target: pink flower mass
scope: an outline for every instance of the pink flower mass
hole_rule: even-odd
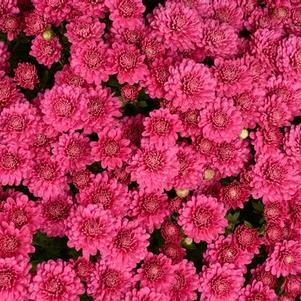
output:
[[[301,297],[301,0],[0,0],[0,301],[296,301]]]

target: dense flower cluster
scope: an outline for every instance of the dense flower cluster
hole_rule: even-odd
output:
[[[156,1],[128,0],[0,0],[0,185],[0,301],[77,301],[81,300],[114,301],[293,301],[301,296],[301,0],[176,0]]]

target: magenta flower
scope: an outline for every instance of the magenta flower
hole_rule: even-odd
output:
[[[39,81],[36,68],[35,65],[28,63],[19,63],[17,67],[14,71],[15,74],[14,79],[17,84],[23,88],[33,90],[36,85]]]
[[[244,301],[251,300],[256,298],[260,300],[269,301],[274,301],[278,300],[277,296],[274,290],[271,289],[267,286],[263,286],[265,285],[261,282],[253,282],[252,285],[247,285],[245,289],[244,287],[242,290],[241,295],[238,300],[240,301]]]

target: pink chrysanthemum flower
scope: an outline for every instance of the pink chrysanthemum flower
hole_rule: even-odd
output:
[[[124,301],[146,301],[144,300],[151,301],[168,301],[169,299],[167,295],[156,292],[147,287],[144,287],[139,290],[135,289],[134,289],[126,294]]]
[[[283,224],[284,220],[288,217],[289,212],[288,205],[286,202],[282,202],[282,200],[271,200],[273,201],[265,202],[264,207],[264,217],[267,223],[276,223]],[[297,207],[296,209],[298,210],[298,206],[295,207]]]
[[[69,216],[73,203],[71,196],[67,194],[65,194],[55,198],[51,198],[47,200],[43,199],[38,203],[41,214],[42,221],[40,225],[40,229],[49,236],[54,237],[62,237],[66,234],[66,230],[65,221]]]
[[[60,163],[61,167],[66,171],[70,171],[74,169],[80,169],[85,167],[91,164],[95,161],[91,154],[91,148],[89,138],[85,136],[78,133],[73,133],[69,134],[65,134],[61,135],[57,143],[52,144],[53,149],[52,150],[54,160]]]
[[[187,189],[191,190],[196,188],[199,185],[200,171],[202,168],[202,164],[192,147],[188,145],[184,146],[180,146],[177,153],[177,157],[179,164],[179,171],[177,175],[174,180],[174,187],[177,189]]]
[[[28,63],[19,63],[17,67],[14,71],[15,75],[14,77],[14,81],[20,86],[25,89],[33,90],[36,85],[39,81],[36,68],[35,65]]]
[[[90,43],[99,40],[102,35],[104,32],[105,25],[104,24],[99,22],[98,19],[86,16],[82,16],[72,21],[68,24],[66,26],[67,31],[65,35],[71,43],[77,46],[81,43]]]
[[[238,245],[235,241],[233,235],[229,235],[225,238],[224,235],[220,235],[218,239],[207,246],[207,250],[204,254],[204,259],[207,264],[219,263],[222,265],[227,263],[232,264],[238,269],[245,269],[245,265],[249,264],[252,260],[253,254],[249,254],[246,252],[240,249]]]
[[[51,260],[38,264],[37,269],[36,275],[32,279],[29,290],[30,292],[30,299],[34,301],[51,301],[55,300],[60,301],[66,300],[75,301],[79,300],[80,295],[84,293],[84,288],[76,274],[70,263],[65,262],[60,259],[56,260],[57,261]]]
[[[202,300],[207,301],[220,301],[237,300],[238,297],[245,279],[244,279],[242,271],[231,264],[227,264],[221,265],[218,263],[210,265],[209,267],[204,267],[200,277],[200,291],[202,295]]]
[[[87,282],[93,272],[95,267],[95,263],[83,257],[79,257],[75,260],[71,259],[70,262],[72,267],[76,273],[76,274],[83,282]]]
[[[179,225],[183,227],[185,234],[192,238],[195,242],[199,243],[201,241],[211,242],[212,240],[216,239],[219,234],[223,233],[224,229],[227,225],[227,221],[224,216],[226,212],[223,206],[216,201],[218,200],[212,197],[207,197],[203,195],[192,196],[192,197],[184,206],[179,212],[180,214],[178,221]]]
[[[266,261],[266,271],[270,271],[274,275],[278,277],[281,276],[286,276],[290,274],[295,275],[301,272],[301,245],[298,241],[288,240],[290,241],[284,240],[283,242],[279,242],[274,245],[274,249],[268,257]]]
[[[141,54],[138,49],[134,46],[125,44],[113,43],[112,48],[109,55],[110,57],[111,72],[114,74],[117,74],[117,79],[121,84],[126,82],[131,85],[143,80],[147,76],[148,72],[147,66],[144,64],[144,60],[145,56]]]
[[[121,97],[122,97],[124,101],[129,102],[135,102],[137,100],[139,93],[140,88],[139,86],[131,85],[127,85],[127,84],[121,87]]]
[[[252,82],[249,72],[248,68],[245,64],[242,59],[230,60],[217,59],[215,62],[215,68],[214,72],[217,80],[217,87],[221,96],[231,97],[240,92],[241,94],[244,90],[248,90]]]
[[[40,197],[47,199],[51,197],[55,197],[63,194],[69,190],[68,181],[67,177],[65,177],[59,163],[54,161],[50,156],[45,155],[37,158],[33,163],[29,170],[28,177],[24,179],[24,183],[35,196]]]
[[[85,15],[100,18],[104,18],[105,9],[104,0],[72,0],[72,5],[78,12],[81,16],[84,12]]]
[[[193,136],[192,137],[192,146],[195,151],[198,155],[198,159],[202,162],[208,161],[212,161],[213,155],[214,157],[216,144],[213,140],[202,137],[204,136],[198,133],[201,131],[199,130],[197,135]]]
[[[49,40],[46,40],[40,35],[35,37],[35,38],[32,42],[31,50],[29,54],[37,59],[38,63],[44,65],[49,68],[55,63],[59,61],[60,60],[62,47],[57,37],[53,37],[53,38]]]
[[[77,250],[77,251],[82,250],[84,258],[89,258],[90,255],[96,255],[98,249],[101,253],[108,248],[110,243],[115,220],[107,210],[103,210],[99,205],[94,205],[90,204],[85,207],[80,205],[76,207],[74,207],[69,216],[65,221],[66,227],[66,235],[68,238],[68,246]]]
[[[133,279],[133,275],[129,270],[122,266],[118,265],[113,262],[108,262],[101,260],[96,265],[96,267],[89,280],[88,283],[87,293],[92,296],[94,301],[110,301],[123,300],[124,296],[130,289],[132,285]]]
[[[241,292],[241,295],[238,300],[241,301],[257,300],[268,301],[274,301],[278,300],[277,296],[274,290],[271,289],[267,286],[263,286],[265,285],[261,282],[254,282],[250,285],[247,285],[245,289],[244,287]]]
[[[135,275],[135,279],[140,281],[142,287],[147,287],[161,293],[168,293],[169,287],[172,282],[174,278],[175,268],[172,264],[171,260],[162,254],[157,255],[149,253],[144,260],[144,262],[141,267],[137,271],[137,275]]]
[[[169,212],[167,207],[168,203],[167,204],[168,196],[162,192],[149,192],[144,189],[140,189],[132,193],[132,199],[130,207],[131,214],[142,226],[146,228],[147,231],[151,233],[155,229],[159,229],[164,220],[164,218],[168,216]]]
[[[141,0],[105,0],[105,5],[109,8],[110,14],[109,18],[116,24],[121,27],[124,26],[139,24],[140,23],[143,16],[144,15],[142,15],[145,10],[145,8]]]
[[[102,255],[107,261],[116,263],[123,267],[134,268],[141,261],[142,261],[147,254],[147,247],[149,244],[148,239],[150,236],[146,232],[142,225],[140,226],[137,221],[130,221],[126,219],[121,220],[117,220],[114,224],[115,229],[111,235],[111,240],[109,245],[106,251],[103,251]]]
[[[161,230],[160,230],[162,238],[166,241],[164,242],[171,242],[179,244],[182,240],[184,236],[181,228],[177,223],[167,220],[165,220],[161,227]]]
[[[152,34],[151,30],[148,36],[148,34],[144,37],[140,43],[140,48],[142,52],[145,56],[147,61],[150,62],[154,61],[155,60],[159,57],[161,57],[164,55],[165,51],[164,47],[163,46],[157,39],[155,34]]]
[[[120,111],[121,103],[117,97],[114,97],[109,89],[98,87],[95,88],[90,88],[87,92],[85,96],[84,102],[84,106],[82,110],[81,118],[84,123],[84,130],[86,133],[97,132],[101,132],[104,126],[111,126],[116,120],[115,118],[122,116]]]
[[[233,181],[230,185],[226,186],[223,186],[220,191],[220,201],[224,204],[225,208],[229,209],[230,208],[243,208],[243,204],[247,201],[251,193],[250,192],[250,188],[246,185],[243,183],[237,181]]]
[[[183,260],[186,255],[186,250],[183,248],[182,248],[180,244],[171,242],[164,242],[163,246],[162,246],[159,251],[172,260],[172,264],[177,264]]]
[[[145,118],[143,123],[145,128],[142,134],[143,137],[146,138],[146,143],[158,144],[163,145],[165,144],[170,146],[175,145],[178,137],[177,133],[181,130],[181,123],[177,114],[173,114],[167,109],[158,109],[150,113],[150,116]],[[143,140],[142,143],[143,146]]]
[[[291,163],[289,158],[280,152],[276,152],[270,155],[262,154],[257,157],[256,163],[253,169],[253,177],[252,184],[253,188],[252,195],[257,199],[262,197],[266,200],[273,200],[273,197],[277,199],[280,197],[285,200],[289,199],[296,193],[300,183],[299,182],[300,177],[298,172]]]
[[[251,283],[258,282],[262,282],[264,286],[266,286],[272,289],[276,289],[278,285],[277,282],[277,277],[273,275],[269,272],[265,271],[265,264],[264,264],[257,266],[255,269],[251,270],[251,272],[252,276],[250,281]]]
[[[131,150],[129,147],[130,141],[126,139],[123,139],[121,129],[117,128],[113,128],[106,127],[102,131],[98,132],[99,141],[91,143],[92,149],[92,155],[95,161],[101,161],[102,168],[113,169],[117,167],[122,167],[123,162],[127,161],[130,158]]]
[[[199,125],[205,138],[211,139],[215,140],[219,142],[230,142],[238,137],[243,127],[242,121],[241,114],[235,107],[231,101],[229,101],[225,98],[217,98],[214,103],[210,103],[205,109],[200,112],[200,123]]]
[[[238,34],[232,26],[222,23],[220,25],[218,21],[211,19],[206,20],[201,28],[201,35],[202,39],[200,42],[199,47],[201,47],[204,52],[205,56],[216,58],[220,57],[225,58],[233,57],[237,53],[238,49]]]
[[[107,81],[111,72],[109,61],[108,50],[109,50],[108,46],[101,41],[91,41],[90,43],[81,44],[78,48],[77,45],[73,45],[71,53],[71,59],[70,64],[76,74],[83,77],[90,84],[94,83],[98,85],[103,81]]]
[[[219,171],[223,177],[238,175],[250,158],[250,150],[246,141],[239,138],[229,143],[225,142],[216,144],[215,148],[214,165]]]
[[[31,11],[33,12],[26,13],[24,18],[25,28],[23,29],[24,33],[28,36],[36,36],[43,33],[44,31],[47,27],[47,23],[42,15],[36,12],[37,11]]]
[[[7,146],[0,144],[0,183],[3,185],[19,185],[23,179],[27,177],[29,170],[28,169],[32,162],[32,155],[29,150],[24,149],[16,144],[8,144]]]
[[[179,167],[179,163],[176,156],[178,150],[175,146],[171,147],[154,145],[145,145],[144,149],[137,150],[137,153],[133,157],[130,163],[129,169],[131,172],[131,176],[132,180],[137,181],[139,185],[143,188],[147,188],[160,191],[161,190],[170,188],[172,183],[173,178],[178,174]]]
[[[293,160],[299,162],[301,161],[301,125],[296,125],[298,126],[293,126],[286,132],[284,140],[284,149],[287,155]]]
[[[26,227],[19,229],[16,228],[13,223],[9,224],[3,221],[0,224],[0,258],[5,258],[21,256],[26,257],[30,253],[34,253],[35,249],[31,244],[32,239],[32,235],[28,228]]]
[[[178,301],[186,301],[195,300],[197,296],[196,291],[199,286],[199,278],[195,268],[192,263],[185,259],[179,263],[175,266],[174,279],[170,286],[169,295],[171,300]]]
[[[30,281],[30,273],[29,275],[30,266],[27,261],[21,256],[17,257],[8,258],[4,259],[0,258],[0,275],[1,279],[0,288],[0,296],[1,300],[11,301],[22,300],[26,300],[28,297],[28,289]]]
[[[20,16],[14,15],[5,15],[0,17],[0,28],[2,32],[5,32],[7,37],[8,41],[13,41],[18,35],[21,32],[22,28],[22,20]]]
[[[79,204],[86,206],[89,204],[97,204],[103,207],[103,209],[111,211],[112,215],[117,216],[123,216],[127,213],[130,200],[129,201],[128,191],[127,187],[119,183],[115,178],[111,178],[107,173],[103,172],[103,173],[96,175],[89,187],[81,190],[77,196],[77,200]]]
[[[8,224],[13,223],[17,229],[21,229],[27,226],[31,233],[35,233],[40,227],[42,220],[39,209],[35,202],[29,200],[26,195],[20,195],[22,196],[17,196],[13,198],[11,197],[7,198],[3,206],[3,210],[0,214],[0,219],[7,222]]]
[[[72,182],[75,186],[76,188],[80,190],[83,189],[88,188],[92,180],[92,174],[90,171],[83,169],[81,170],[76,170],[72,172]]]
[[[86,87],[87,83],[86,82],[82,77],[74,73],[73,69],[69,66],[71,65],[65,64],[62,70],[56,72],[55,75],[55,84],[59,86],[64,85],[72,86],[80,88]]]
[[[0,123],[1,129],[0,136],[2,143],[6,142],[7,143],[21,144],[21,146],[27,147],[27,143],[31,140],[34,134],[36,126],[40,119],[38,114],[36,108],[32,106],[29,102],[18,102],[8,108],[4,108],[0,115]]]
[[[41,101],[40,107],[44,115],[43,120],[44,118],[45,123],[52,125],[57,131],[63,131],[72,130],[80,128],[81,114],[83,106],[85,95],[82,89],[65,85],[60,86],[54,86],[51,90],[47,90],[44,94]]]
[[[199,16],[195,10],[188,7],[181,3],[176,3],[171,1],[167,1],[164,7],[160,4],[154,9],[153,14],[149,16],[150,25],[155,34],[159,41],[163,42],[165,47],[174,50],[181,49],[179,50],[194,49],[196,45],[200,40],[199,29],[201,25]]]
[[[291,296],[296,298],[297,296],[301,294],[301,276],[299,275],[290,275],[284,279],[284,283],[282,284],[282,288],[285,293]]]
[[[200,132],[199,121],[200,123],[200,110],[194,109],[188,109],[187,111],[181,112],[179,113],[179,117],[182,123],[182,128],[180,132],[181,136],[184,137],[189,137],[191,136],[196,137]]]
[[[216,81],[212,76],[208,68],[205,66],[197,63],[192,60],[184,59],[182,62],[171,69],[171,73],[169,78],[165,85],[165,90],[167,94],[166,98],[172,101],[173,105],[176,107],[180,107],[181,111],[186,111],[190,109],[201,109],[205,107],[209,103],[215,99],[215,95]]]

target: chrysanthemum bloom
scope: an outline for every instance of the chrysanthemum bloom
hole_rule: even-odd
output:
[[[140,147],[141,143],[142,135],[144,128],[143,122],[145,117],[141,114],[138,114],[134,116],[126,116],[121,119],[120,123],[123,134],[123,135],[126,139],[130,140],[132,149],[133,149],[134,151],[135,147]]]
[[[142,15],[145,10],[145,8],[141,0],[105,0],[105,4],[109,9],[110,14],[109,17],[113,22],[114,23],[121,27],[123,26],[132,25],[136,24],[141,22],[143,15]]]
[[[113,262],[108,262],[101,260],[96,265],[95,269],[90,278],[87,285],[88,285],[87,292],[96,301],[110,301],[123,300],[124,296],[130,289],[132,285],[133,280],[133,276],[131,272],[126,268],[122,266],[118,265]]]
[[[261,154],[265,154],[267,155],[272,154],[280,150],[283,143],[283,134],[277,126],[264,126],[266,127],[256,129],[256,132],[251,132],[250,134],[251,142],[254,146],[254,148],[256,152],[256,156],[260,155]]]
[[[34,253],[35,248],[31,244],[32,239],[32,235],[28,228],[26,227],[19,229],[16,228],[13,223],[9,224],[3,221],[0,224],[0,258],[16,257],[20,255],[21,256],[26,257],[30,253]]]
[[[21,32],[22,28],[22,20],[20,16],[16,15],[1,15],[0,20],[0,30],[5,33],[6,33],[7,39],[9,41],[13,41],[18,35]]]
[[[26,195],[20,195],[22,196],[17,196],[13,198],[11,197],[7,198],[3,206],[3,210],[0,214],[0,219],[7,222],[8,224],[13,223],[16,228],[20,229],[24,227],[28,227],[31,233],[35,233],[39,229],[42,220],[39,209],[35,202],[29,200]]]
[[[77,46],[81,43],[90,43],[99,40],[104,32],[105,27],[104,23],[100,23],[98,19],[90,17],[89,17],[85,15],[75,19],[68,24],[66,26],[67,31],[65,35],[71,43]]]
[[[186,255],[186,251],[184,248],[183,249],[179,243],[168,242],[164,242],[163,246],[160,248],[160,252],[172,260],[172,264],[177,264],[182,261],[187,254]]]
[[[270,271],[274,275],[278,277],[281,276],[286,276],[290,274],[295,275],[301,272],[301,245],[298,241],[288,240],[290,241],[284,240],[283,242],[279,242],[274,245],[274,249],[268,257],[266,261],[266,271]]]
[[[142,287],[147,287],[161,293],[168,293],[169,287],[172,282],[174,278],[175,268],[172,264],[171,260],[162,254],[156,255],[149,253],[144,260],[144,262],[141,267],[137,270],[137,274],[135,275],[135,279],[140,281]]]
[[[203,51],[205,56],[216,58],[220,57],[225,58],[233,57],[237,53],[238,49],[238,35],[234,28],[227,24],[224,23],[220,24],[217,20],[209,19],[204,21],[202,25],[200,34],[202,38],[199,44]]]
[[[76,188],[80,190],[83,189],[88,188],[91,182],[92,178],[92,173],[88,170],[83,169],[81,170],[76,170],[72,172],[72,182],[75,186]]]
[[[52,125],[57,130],[61,132],[75,129],[80,128],[81,114],[85,97],[84,91],[82,89],[65,85],[60,86],[54,86],[51,90],[47,90],[42,97],[40,107],[44,115],[43,120],[44,118],[45,123]]]
[[[197,63],[192,60],[184,59],[181,63],[172,68],[170,76],[168,80],[165,84],[166,98],[172,101],[172,104],[176,107],[180,107],[181,111],[186,111],[190,109],[202,109],[209,103],[215,99],[216,80],[212,76],[209,70],[206,66]]]
[[[22,147],[26,148],[33,136],[35,131],[35,127],[39,121],[39,116],[36,109],[28,102],[18,102],[8,108],[4,108],[0,115],[0,123],[1,129],[0,136],[2,143],[11,143],[18,144]]]
[[[104,18],[105,9],[104,0],[72,0],[72,5],[78,12],[81,16],[84,12],[85,15],[100,18]]]
[[[239,269],[245,269],[245,265],[249,264],[252,260],[253,254],[249,254],[246,252],[240,249],[238,245],[235,241],[233,235],[229,235],[225,238],[224,235],[220,235],[218,239],[207,246],[207,250],[204,254],[204,261],[208,264],[219,263],[222,265],[227,263],[232,264]]]
[[[199,243],[201,241],[211,242],[212,240],[217,238],[218,234],[223,233],[224,229],[227,225],[227,221],[224,216],[226,212],[223,205],[219,204],[215,198],[211,197],[207,197],[203,195],[199,195],[193,196],[191,198],[184,206],[179,212],[180,216],[179,217],[178,222],[183,228],[185,234],[192,238],[195,242]]]
[[[36,275],[32,279],[29,290],[30,294],[29,298],[34,301],[51,301],[55,300],[60,301],[70,300],[71,301],[75,301],[79,300],[80,295],[84,293],[84,288],[76,274],[70,263],[66,263],[60,259],[56,260],[57,261],[51,260],[38,264],[37,269]]]
[[[270,301],[274,301],[278,300],[277,296],[274,290],[265,285],[261,282],[256,282],[256,281],[251,284],[252,285],[247,285],[246,287],[242,289],[241,294],[238,300],[241,301],[257,300]]]
[[[189,261],[185,259],[179,263],[175,265],[174,279],[170,285],[169,295],[171,300],[178,301],[186,301],[195,300],[197,296],[196,291],[199,286],[199,277],[193,264],[193,263]]]
[[[112,45],[112,49],[109,54],[110,58],[111,74],[117,74],[117,78],[120,84],[127,82],[127,83],[132,85],[142,80],[147,76],[148,72],[147,66],[144,64],[144,60],[145,56],[141,54],[138,49],[134,46],[125,44],[115,43]]]
[[[53,37],[53,38],[49,40],[46,40],[40,35],[35,37],[35,38],[32,42],[31,50],[29,54],[37,59],[38,63],[44,65],[49,68],[55,63],[59,61],[60,60],[62,47],[57,37]]]
[[[162,224],[161,229],[161,235],[166,242],[172,242],[180,244],[184,236],[181,229],[177,223],[167,220]]]
[[[238,93],[242,93],[243,91],[248,89],[252,83],[250,74],[247,67],[242,59],[230,60],[217,59],[215,62],[215,66],[214,73],[217,80],[217,88],[218,86],[220,96],[231,97]]]
[[[150,95],[150,97],[155,98],[163,98],[166,94],[167,93],[164,88],[165,84],[168,80],[170,75],[170,70],[169,70],[172,64],[173,58],[170,57],[164,58],[159,57],[152,62],[150,63],[149,72],[144,81],[142,81],[141,85],[145,86],[145,89],[146,93]]]
[[[145,145],[144,149],[137,150],[137,153],[133,157],[130,163],[129,169],[131,172],[131,177],[133,181],[137,181],[139,185],[143,188],[147,188],[160,191],[161,190],[170,188],[173,179],[178,173],[179,167],[179,163],[176,156],[178,150],[174,145],[174,147],[154,145]]]
[[[265,271],[265,264],[261,264],[263,265],[258,265],[256,268],[251,270],[252,277],[250,278],[251,283],[256,282],[262,282],[264,286],[266,286],[272,289],[278,288],[277,287],[277,277],[273,275],[269,272]]]
[[[183,146],[180,146],[177,154],[177,158],[179,163],[179,171],[177,175],[174,180],[174,187],[177,189],[187,189],[191,190],[196,188],[198,186],[200,179],[199,179],[201,174],[200,170],[202,170],[202,164],[197,155],[190,145]]]
[[[287,203],[282,201],[283,200],[276,200],[278,199],[267,202],[265,202],[264,207],[264,217],[266,221],[266,222],[283,223],[283,220],[287,218],[289,213],[288,212],[288,205]]]
[[[27,260],[25,260],[23,256],[18,257],[7,258],[5,259],[0,258],[0,275],[1,279],[0,286],[0,296],[1,300],[12,301],[21,300],[19,301],[28,300],[28,289],[30,281],[30,273],[29,275],[30,266]]]
[[[42,156],[37,158],[29,168],[29,172],[27,176],[24,180],[24,185],[28,186],[29,189],[35,196],[40,197],[47,199],[58,196],[64,193],[69,190],[68,181],[67,177],[65,177],[63,171],[60,166],[58,162],[56,162],[49,156]]]
[[[70,262],[70,263],[76,274],[81,280],[82,281],[87,282],[93,272],[95,267],[95,263],[83,257],[79,257],[75,260],[71,259]]]
[[[250,157],[250,152],[247,141],[239,139],[233,141],[229,143],[224,142],[222,143],[216,144],[215,149],[215,155],[213,159],[214,165],[220,172],[223,177],[231,176],[239,174]]]
[[[255,128],[258,122],[261,115],[260,109],[261,109],[264,103],[265,91],[262,89],[252,86],[251,90],[247,90],[236,94],[232,97],[235,107],[237,107],[241,113],[242,121],[245,128]]]
[[[200,162],[212,161],[213,158],[215,154],[216,148],[216,142],[210,139],[204,138],[202,134],[198,134],[194,136],[192,136],[192,146],[194,150],[197,154],[198,156],[198,160],[202,161]]]
[[[156,34],[153,34],[150,30],[142,40],[140,43],[140,48],[142,52],[145,56],[147,61],[151,62],[164,55],[165,51],[165,49],[163,45],[157,40]]]
[[[291,126],[286,132],[284,140],[284,149],[287,155],[294,161],[300,162],[301,160],[301,125],[296,125],[298,126]]]
[[[27,177],[29,171],[29,167],[32,161],[32,155],[28,149],[24,149],[16,144],[10,144],[6,145],[0,144],[0,183],[3,185],[19,185],[23,179]]]
[[[131,216],[135,217],[135,218],[147,231],[151,233],[155,229],[159,229],[164,220],[165,217],[169,215],[168,207],[168,198],[166,194],[162,192],[149,192],[145,189],[139,188],[139,190],[132,192],[132,199],[130,205]]]
[[[87,92],[85,96],[83,110],[82,108],[81,118],[84,124],[84,131],[87,133],[96,132],[100,132],[106,126],[110,126],[116,121],[115,117],[116,118],[121,116],[120,107],[121,107],[121,103],[117,97],[114,97],[109,89],[98,87],[94,88],[90,88]]]
[[[163,42],[165,47],[174,50],[180,49],[181,50],[190,49],[194,49],[196,45],[200,39],[199,32],[200,24],[200,19],[196,11],[188,7],[181,3],[176,3],[171,1],[167,1],[164,8],[160,3],[154,10],[153,14],[149,16],[150,25],[155,34],[159,41]]]
[[[134,289],[126,294],[124,301],[143,301],[145,300],[150,301],[168,301],[169,299],[169,297],[167,295],[156,292],[147,287],[144,287],[139,290],[135,289]]]
[[[70,171],[74,169],[79,169],[83,168],[87,165],[91,164],[95,161],[91,154],[91,148],[89,138],[85,136],[78,133],[72,133],[70,134],[65,134],[61,135],[57,143],[52,144],[53,149],[52,150],[54,160],[60,163],[61,167],[66,171]]]
[[[79,45],[79,47],[74,44],[72,48],[71,55],[71,59],[70,64],[76,74],[81,76],[90,84],[94,83],[98,86],[102,81],[107,81],[111,73],[110,68],[108,52],[109,49],[108,46],[101,41],[91,41],[91,42]]]
[[[121,220],[117,220],[114,224],[114,229],[110,235],[111,236],[111,240],[108,247],[106,251],[102,252],[102,256],[109,262],[113,262],[121,266],[129,268],[134,268],[147,254],[147,247],[149,244],[148,240],[149,236],[146,232],[142,225],[140,226],[137,221],[130,221],[126,219]]]
[[[41,221],[40,229],[44,232],[49,236],[56,237],[63,237],[66,233],[65,220],[69,217],[70,213],[73,203],[71,196],[67,194],[64,194],[55,198],[51,198],[47,200],[43,199],[38,203],[41,213],[42,223]]]
[[[234,235],[235,243],[237,244],[240,249],[246,252],[254,254],[258,254],[260,245],[262,243],[257,230],[256,228],[251,228],[243,224],[238,226],[235,230]]]
[[[65,220],[66,228],[66,235],[68,238],[68,246],[76,249],[77,251],[82,250],[83,256],[88,259],[90,255],[96,255],[98,250],[101,252],[109,246],[115,221],[108,210],[103,210],[99,205],[94,205],[90,204],[85,207],[80,205],[73,208],[71,212],[69,217]]]
[[[150,116],[145,118],[143,123],[145,128],[142,136],[146,138],[147,143],[158,144],[165,144],[170,146],[175,145],[178,137],[177,133],[181,130],[181,123],[179,119],[178,115],[169,113],[171,112],[167,109],[158,109],[150,113]],[[143,146],[143,140],[142,143]]]
[[[121,97],[122,97],[124,101],[128,102],[132,102],[136,101],[139,94],[140,87],[139,86],[131,85],[127,85],[127,84],[121,87]]]
[[[243,204],[247,201],[250,195],[250,188],[246,185],[237,181],[233,181],[230,185],[222,187],[220,193],[220,201],[224,204],[225,208],[243,208]]]
[[[120,184],[115,178],[111,178],[107,173],[103,172],[103,173],[96,175],[89,187],[81,190],[77,196],[77,200],[79,204],[85,206],[89,204],[97,204],[103,207],[103,209],[108,210],[115,216],[124,216],[128,210],[129,202],[129,198],[127,186]]]
[[[61,86],[61,85],[65,85],[77,87],[85,87],[87,84],[85,80],[80,76],[74,73],[74,70],[67,64],[65,64],[62,70],[56,72],[55,75],[55,84]]]
[[[210,103],[205,109],[200,112],[200,123],[199,125],[205,138],[211,139],[220,142],[230,142],[238,137],[243,127],[241,114],[233,104],[233,103],[225,98],[217,98],[214,103]]]
[[[285,293],[293,297],[296,297],[301,294],[301,276],[299,275],[290,275],[284,279],[284,283],[282,284],[282,288]]]
[[[280,242],[290,239],[294,239],[293,235],[292,230],[289,225],[289,221],[284,220],[284,223],[267,222],[265,228],[264,241],[266,245],[270,248],[273,248],[274,244]]]
[[[0,42],[0,75],[4,74],[7,71],[8,67],[8,63],[7,63],[10,56],[10,55],[7,48],[6,44],[4,42]]]
[[[194,109],[190,109],[188,110],[183,112],[179,112],[179,117],[182,123],[182,128],[180,132],[181,136],[184,137],[188,137],[193,136],[191,137],[196,137],[199,135],[200,131],[199,123],[200,121],[200,110]]]
[[[279,152],[274,153],[269,155],[263,154],[257,157],[256,163],[253,169],[254,176],[253,177],[252,184],[253,188],[252,195],[257,199],[262,197],[266,200],[272,200],[280,196],[285,200],[291,199],[289,198],[297,192],[300,183],[299,179],[300,177],[297,170],[296,170],[289,159],[290,158]]]
[[[131,151],[130,146],[129,148],[130,141],[126,139],[123,139],[121,130],[118,128],[112,128],[106,127],[98,133],[99,141],[91,143],[92,149],[92,155],[95,161],[101,161],[101,166],[104,168],[113,169],[117,167],[121,168],[123,162],[127,161],[130,157]]]
[[[207,301],[216,301],[237,300],[238,297],[243,284],[245,280],[242,271],[231,264],[227,264],[221,265],[218,263],[210,265],[209,267],[204,267],[202,272],[200,276],[200,291],[202,295],[202,300]]]
[[[20,86],[25,89],[28,89],[33,90],[35,86],[39,81],[36,68],[35,65],[28,63],[19,63],[17,67],[14,71],[15,75],[14,77],[14,81]]]
[[[25,28],[23,29],[24,33],[28,36],[35,36],[43,33],[44,31],[47,27],[47,23],[42,15],[38,13],[34,10],[34,11],[27,13],[25,13],[24,21],[25,25]]]

